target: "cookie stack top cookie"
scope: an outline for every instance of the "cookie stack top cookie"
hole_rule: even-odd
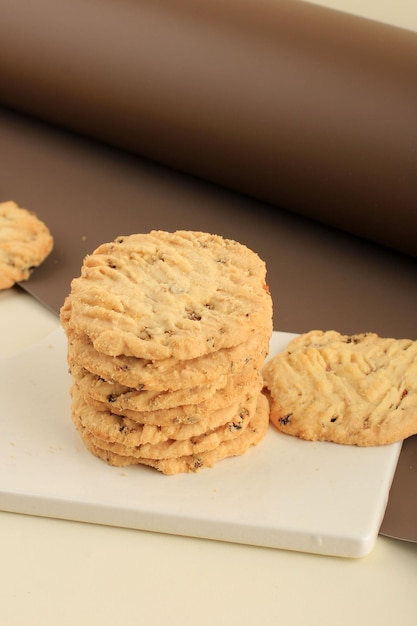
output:
[[[193,359],[224,348],[231,348],[243,342],[265,325],[270,323],[272,312],[271,298],[265,281],[266,271],[265,264],[258,255],[240,243],[214,235],[199,232],[179,231],[172,233],[153,231],[148,234],[138,234],[117,238],[114,242],[103,244],[84,260],[81,276],[72,282],[70,296],[65,305],[61,319],[75,331],[85,333],[98,351],[109,356],[123,355],[152,360],[172,358],[179,359]]]

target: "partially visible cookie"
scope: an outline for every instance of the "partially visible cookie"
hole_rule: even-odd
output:
[[[199,453],[165,459],[151,459],[143,457],[124,456],[100,447],[98,440],[94,439],[78,422],[76,424],[85,446],[96,456],[111,465],[122,467],[133,465],[146,465],[154,468],[166,475],[197,472],[205,468],[211,468],[220,461],[228,457],[242,455],[247,452],[250,447],[259,444],[266,434],[269,423],[269,408],[267,399],[262,392],[258,395],[256,411],[245,429],[235,438],[220,442],[214,449]]]
[[[34,268],[40,265],[53,249],[53,238],[47,226],[33,213],[20,207],[13,201],[0,203],[0,290],[6,289],[21,281],[27,280]]]
[[[382,338],[374,333],[366,333],[350,336],[331,331],[313,331],[292,340],[285,350],[268,361],[262,370],[265,386],[269,393],[271,409],[270,420],[282,432],[309,440],[321,440],[361,446],[383,445],[398,441],[417,433],[417,341]]]

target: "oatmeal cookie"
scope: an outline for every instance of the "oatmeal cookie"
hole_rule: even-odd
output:
[[[64,329],[68,324],[74,331],[87,335],[96,351],[109,356],[122,355],[151,360],[170,359],[189,360],[240,344],[268,323],[272,315],[272,302],[266,282],[266,266],[257,254],[238,242],[206,233],[187,231],[174,232],[153,231],[149,233],[119,237],[113,242],[102,245],[84,259],[80,276],[72,281],[70,293],[62,309],[61,318]]]
[[[241,406],[234,407],[233,416],[225,423],[197,435],[185,438],[169,438],[153,443],[140,441],[144,433],[137,431],[127,435],[125,441],[121,442],[101,437],[97,437],[87,425],[88,423],[85,417],[85,407],[73,404],[73,419],[76,424],[80,422],[92,437],[92,441],[104,449],[122,456],[141,457],[158,460],[199,453],[216,448],[220,443],[237,437],[246,427],[256,408],[257,396],[252,396],[248,394]],[[97,418],[100,414],[96,414],[96,419],[93,428],[97,433]],[[78,408],[82,409],[78,412],[74,409]],[[104,420],[109,415],[104,415]]]
[[[213,384],[219,377],[224,375],[229,376],[249,362],[256,368],[260,368],[268,353],[271,330],[263,328],[243,343],[231,348],[224,348],[203,357],[181,361],[174,358],[153,361],[126,356],[111,357],[98,352],[87,336],[74,333],[71,329],[67,329],[68,343],[68,358],[70,369],[74,363],[80,365],[93,374],[98,376],[109,382],[116,382],[127,387],[141,391],[173,391],[182,390],[202,385]]]
[[[19,206],[13,201],[0,203],[0,290],[6,289],[17,283],[28,279],[34,268],[40,265],[53,249],[53,238],[47,226],[33,213]]]
[[[77,424],[82,439],[86,447],[90,452],[110,465],[121,467],[133,465],[144,465],[152,467],[164,474],[169,475],[197,472],[206,468],[211,468],[220,461],[228,457],[237,456],[245,454],[251,446],[258,445],[267,433],[269,421],[269,408],[267,399],[261,391],[258,398],[256,411],[246,427],[237,437],[220,443],[216,448],[200,453],[166,459],[152,459],[141,457],[124,456],[104,449],[97,444],[97,440],[93,439],[87,431]]]
[[[181,390],[168,394],[178,399],[182,398],[184,404],[174,404],[166,408],[155,407],[161,394],[165,399],[168,392],[161,392],[154,397],[152,392],[144,392],[133,391],[117,396],[111,390],[107,397],[98,399],[92,394],[87,382],[91,377],[77,379],[73,377],[74,383],[90,405],[101,411],[110,411],[115,414],[123,415],[136,422],[159,425],[180,424],[189,424],[204,421],[208,415],[217,410],[226,407],[239,400],[242,396],[250,388],[262,386],[262,378],[259,371],[251,366],[251,363],[246,365],[235,373],[227,377],[221,377],[222,381],[226,378],[226,384],[213,392],[209,397],[193,402],[192,394],[187,396],[187,390]],[[105,387],[109,389],[115,388],[107,383]],[[149,401],[145,403],[146,396]]]
[[[395,442],[417,433],[417,342],[405,339],[382,338],[374,333],[363,333],[350,336],[331,331],[313,331],[292,340],[284,351],[267,362],[262,371],[264,382],[270,396],[271,410],[270,419],[279,431],[309,440],[322,440],[361,446],[383,445]]]

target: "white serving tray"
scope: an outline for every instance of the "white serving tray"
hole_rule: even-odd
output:
[[[307,442],[279,433],[271,426],[263,442],[242,456],[225,460],[197,474],[165,476],[147,467],[115,468],[92,456],[84,447],[70,420],[69,395],[70,380],[66,362],[66,339],[60,327],[49,335],[19,353],[0,359],[0,509],[7,511],[270,547],[347,557],[360,557],[369,553],[373,548],[384,513],[391,483],[402,444],[370,448],[359,448],[328,443]],[[293,334],[274,333],[271,343],[271,355],[283,349]]]

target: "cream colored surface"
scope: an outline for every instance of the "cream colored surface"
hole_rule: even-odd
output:
[[[417,2],[413,0],[314,0],[303,0],[305,1],[328,8],[337,10],[364,18],[369,19],[409,30],[417,31]]]
[[[56,315],[50,312],[33,300],[33,298],[24,291],[17,287],[0,292],[0,358],[5,357],[24,348],[47,335],[59,326],[59,321]]]
[[[28,516],[1,512],[0,517],[0,611],[2,623],[13,626],[29,623],[33,626],[88,624],[113,625],[156,624],[213,626],[212,624],[266,625],[273,624],[334,626],[370,624],[416,626],[417,600],[415,593],[417,562],[417,545],[379,537],[371,554],[363,559],[343,559],[261,548]],[[0,296],[0,355],[4,356],[16,351],[47,334],[58,325],[57,318],[16,288]],[[26,322],[22,333],[21,320]]]
[[[0,590],[2,623],[12,626],[46,626],[101,625],[193,626],[236,625],[337,626],[387,625],[415,626],[417,610],[415,589],[417,558],[417,546],[380,538],[372,554],[364,560],[345,560],[227,544],[22,516],[4,513],[0,515],[2,561]]]

